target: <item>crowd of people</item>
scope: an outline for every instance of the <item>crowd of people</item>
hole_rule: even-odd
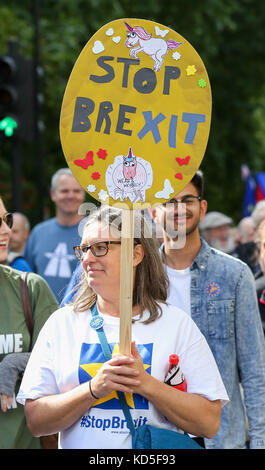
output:
[[[40,223],[31,229],[25,214],[7,212],[4,201],[0,198],[0,286],[1,292],[0,319],[1,323],[0,344],[0,448],[43,448],[42,436],[59,433],[59,447],[64,449],[75,448],[131,448],[131,435],[124,423],[118,392],[124,393],[135,423],[146,422],[155,426],[186,432],[207,449],[265,449],[265,201],[258,202],[250,217],[243,218],[235,228],[232,218],[225,214],[207,210],[202,171],[197,171],[190,183],[167,203],[151,208],[148,212],[134,211],[135,229],[133,260],[133,311],[131,357],[119,353],[119,318],[121,231],[121,210],[106,206],[94,210],[86,220],[81,233],[80,223],[84,220],[78,209],[85,200],[85,193],[68,168],[62,168],[52,176],[50,197],[55,206],[55,217]],[[187,383],[187,393],[169,386],[164,381],[170,354],[177,354]],[[92,328],[94,307],[104,322],[104,329],[113,355],[109,361],[105,361],[96,331]],[[33,330],[29,331],[21,285],[25,273],[32,313]]]

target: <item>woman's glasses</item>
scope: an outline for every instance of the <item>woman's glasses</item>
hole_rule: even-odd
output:
[[[104,256],[108,253],[109,245],[112,244],[121,244],[121,242],[119,241],[103,241],[101,242],[97,242],[89,246],[87,245],[75,246],[73,247],[75,254],[78,259],[82,259],[83,254],[87,253],[90,249],[94,256],[99,257]]]
[[[5,222],[7,226],[11,229],[13,225],[13,214],[11,213],[7,213],[2,217],[0,217],[0,227],[2,226],[2,222]]]

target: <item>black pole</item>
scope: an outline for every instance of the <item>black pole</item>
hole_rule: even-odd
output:
[[[12,139],[12,211],[23,212],[24,208],[22,185],[23,173],[22,169],[23,165],[22,153],[23,151],[22,147],[22,143],[19,135],[17,135],[15,130],[15,132],[11,139]],[[19,57],[19,46],[18,42],[14,40],[9,40],[9,54],[14,57]]]
[[[13,136],[12,155],[13,160],[12,163],[12,189],[13,187],[12,196],[12,212],[18,211],[19,212],[23,212],[24,206],[23,200],[22,183],[22,154],[21,141],[18,136]]]
[[[44,200],[45,188],[44,183],[43,142],[42,133],[40,127],[40,101],[39,103],[40,89],[39,82],[40,76],[39,51],[40,53],[39,38],[39,23],[40,9],[39,0],[33,0],[33,14],[34,36],[34,44],[33,67],[34,100],[34,144],[35,148],[36,170],[37,175],[36,177],[36,181],[38,197],[38,214],[40,221],[43,220],[44,212]]]

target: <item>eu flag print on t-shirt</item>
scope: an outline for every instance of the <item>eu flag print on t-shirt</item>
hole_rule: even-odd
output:
[[[80,384],[88,381],[92,379],[105,361],[105,358],[102,349],[101,344],[92,344],[82,343],[80,356],[79,369],[79,380]],[[120,402],[116,391],[114,391],[106,397],[98,399],[92,406],[104,409],[121,409]],[[150,344],[137,345],[137,348],[143,360],[144,368],[151,375],[152,352],[153,350],[153,343],[148,343]],[[127,393],[125,396],[127,403],[131,409],[148,409],[148,400],[137,394]],[[112,353],[116,353],[119,352],[119,347],[117,343],[109,344]]]

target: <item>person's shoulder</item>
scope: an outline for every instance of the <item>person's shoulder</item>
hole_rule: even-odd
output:
[[[209,251],[208,249],[209,256],[209,260],[214,263],[219,262],[225,266],[231,266],[231,269],[237,269],[240,271],[249,269],[246,263],[230,254],[225,253],[215,248],[209,246]]]
[[[72,306],[71,305],[67,305],[63,307],[57,307],[59,308],[55,310],[52,315],[55,321],[58,319],[66,319],[73,316],[75,313]]]
[[[193,343],[194,342],[201,340],[203,336],[198,327],[194,321],[188,313],[176,306],[169,303],[160,303],[162,310],[162,314],[158,320],[162,321],[161,322],[161,332],[163,328],[164,328],[171,332],[172,328],[176,333],[178,335],[182,336],[182,340],[186,341],[187,338],[192,339]]]
[[[12,266],[13,268],[21,271],[32,272],[32,270],[30,266],[22,255],[17,255],[10,264],[11,268]]]
[[[185,312],[185,311],[178,307],[167,302],[165,303],[159,303],[162,312],[162,316],[161,317],[170,322],[174,319],[174,321],[177,317],[178,319],[185,320],[189,322],[191,318],[188,313]]]
[[[0,279],[1,277],[4,279],[8,280],[12,279],[15,280],[15,281],[20,279],[22,272],[18,270],[11,267],[12,266],[4,265],[0,264]]]
[[[34,291],[34,289],[38,286],[42,286],[46,288],[46,289],[50,291],[50,289],[47,283],[41,276],[36,273],[32,272],[28,272],[16,269],[10,266],[2,265],[0,265],[0,274],[8,280],[12,279],[19,282],[22,277],[26,281],[28,286]],[[26,272],[26,279],[24,276]]]
[[[68,304],[69,305],[67,305],[63,307],[58,307],[49,317],[46,322],[48,325],[48,327],[51,323],[53,325],[53,329],[59,331],[61,335],[62,334],[70,328],[70,330],[76,326],[76,320],[78,323],[78,313],[74,311],[73,306]]]
[[[40,275],[36,273],[32,272],[28,272],[27,275],[27,281],[26,281],[29,288],[29,290],[31,290],[33,295],[38,294],[41,292],[45,293],[45,294],[55,298],[54,294],[53,293],[46,280]],[[57,300],[56,303],[58,304]]]
[[[36,273],[32,272],[28,272],[27,277],[27,282],[30,284],[36,284],[48,286],[47,282],[46,281],[43,277]]]
[[[65,336],[65,331],[70,328],[71,329],[73,323],[71,318],[73,314],[72,309],[68,306],[62,307],[58,307],[58,303],[56,309],[55,307],[50,315],[46,319],[41,332],[45,337],[48,333],[49,338],[50,337],[58,338],[60,334],[61,335]]]
[[[205,270],[206,274],[208,272],[212,273],[213,271],[220,276],[225,276],[227,280],[230,279],[233,285],[238,282],[240,282],[243,280],[249,284],[253,284],[255,288],[254,280],[254,276],[249,267],[245,262],[241,260],[214,248],[210,247],[209,254],[208,258],[206,262],[207,269]]]
[[[14,285],[20,285],[20,282],[22,278],[24,271],[17,269],[7,265],[1,265],[0,263],[0,285],[2,285],[3,286],[5,282],[11,283]],[[27,276],[33,280],[40,277],[36,274],[31,272],[26,272]],[[45,282],[42,278],[40,282],[38,279],[38,283],[43,281]],[[33,285],[34,287],[34,282]]]

